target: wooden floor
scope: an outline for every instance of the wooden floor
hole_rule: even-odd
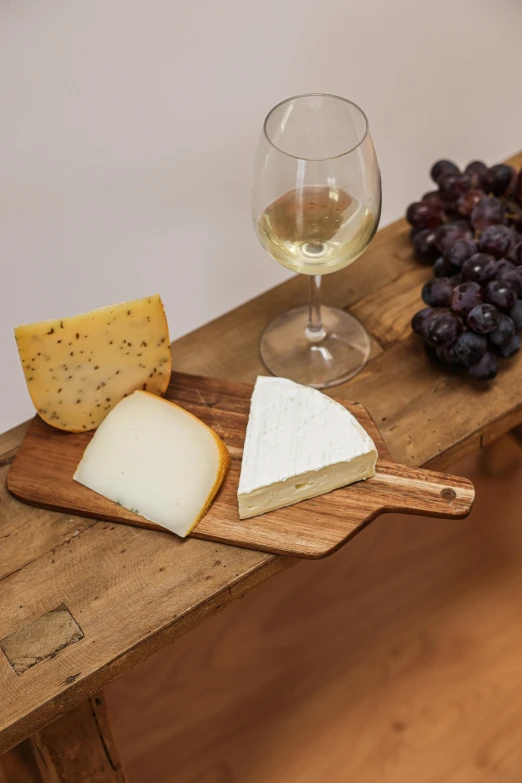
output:
[[[475,459],[456,467],[456,471],[478,482],[476,508],[468,520],[456,522],[399,516],[381,517],[335,556],[319,562],[302,562],[263,586],[109,687],[107,693],[115,731],[131,783],[315,783],[326,779],[330,783],[521,783],[522,773],[522,469],[500,479],[479,475]]]

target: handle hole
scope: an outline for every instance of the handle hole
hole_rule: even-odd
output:
[[[456,497],[456,493],[453,489],[449,488],[443,488],[440,493],[440,496],[445,500],[446,500],[450,501],[455,499]]]

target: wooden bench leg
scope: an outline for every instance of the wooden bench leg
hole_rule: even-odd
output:
[[[100,692],[31,737],[32,748],[44,783],[126,783],[126,779],[110,728],[106,707],[102,692]]]
[[[0,783],[43,783],[39,773],[29,741],[28,740],[21,743],[0,757]]]
[[[491,442],[480,451],[480,469],[489,476],[500,476],[505,475],[516,468],[522,460],[522,442],[520,432],[515,429]]]
[[[522,425],[518,425],[518,426],[514,428],[510,431],[510,435],[522,446]]]

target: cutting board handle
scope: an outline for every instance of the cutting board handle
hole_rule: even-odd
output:
[[[378,461],[376,477],[367,487],[379,492],[379,499],[382,503],[381,508],[412,514],[416,513],[436,517],[447,517],[462,518],[468,515],[476,495],[473,484],[465,478],[401,465],[384,461]]]

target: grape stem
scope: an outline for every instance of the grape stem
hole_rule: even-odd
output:
[[[309,287],[310,292],[309,315],[308,325],[306,331],[306,336],[309,341],[316,343],[322,341],[326,335],[326,331],[322,323],[320,296],[320,292],[322,280],[321,275],[314,275],[309,277],[310,284]]]

